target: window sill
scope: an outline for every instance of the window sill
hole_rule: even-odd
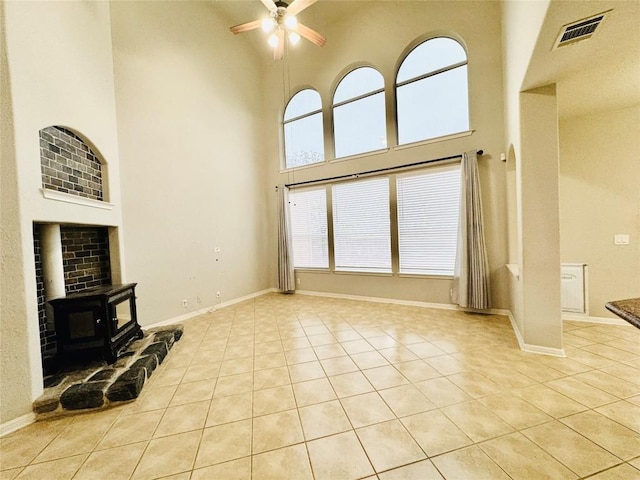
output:
[[[400,273],[397,277],[404,278],[426,279],[443,280],[451,280],[455,277],[453,275],[449,275],[427,274],[422,274]]]
[[[311,168],[321,166],[327,164],[327,160],[323,160],[323,161],[299,166],[295,167],[291,167],[285,168],[279,170],[279,173],[283,174]]]
[[[460,132],[453,134],[447,135],[425,140],[380,149],[353,155],[343,157],[339,157],[310,164],[300,166],[281,169],[278,172],[282,174],[301,170],[340,162],[353,160],[387,153],[391,150],[398,151],[446,141],[471,136],[476,130],[469,130],[467,131]]]
[[[368,276],[372,276],[391,277],[395,275],[391,272],[383,272],[367,271],[345,270],[333,270],[333,274],[344,275],[349,275]]]
[[[332,272],[327,268],[322,268],[302,267],[295,267],[294,269],[296,273],[314,273],[329,274]]]
[[[108,210],[113,210],[114,204],[102,201],[95,200],[79,196],[53,190],[41,188],[41,191],[44,198],[73,204]]]
[[[397,151],[421,146],[450,140],[458,138],[461,138],[472,135],[476,130],[469,130],[465,131],[447,135],[419,141],[400,145],[393,147],[394,151]]]
[[[520,273],[520,271],[519,264],[505,264],[505,265],[511,274],[511,275],[517,279],[519,279]]]
[[[390,149],[388,147],[380,149],[361,153],[342,157],[337,157],[332,160],[329,160],[329,163],[334,163],[368,157],[382,154],[387,153]]]
[[[285,168],[279,170],[279,173],[283,174],[302,170],[320,166],[346,161],[378,155],[386,153],[390,151],[389,147],[381,149],[353,155],[343,157],[339,157],[332,159],[296,167]]]
[[[296,267],[294,272],[307,274],[309,273],[346,275],[369,276],[392,277],[418,279],[443,280],[452,280],[454,275],[417,274],[384,272],[363,271],[347,270],[334,270],[319,268],[308,268],[310,267],[302,268]]]

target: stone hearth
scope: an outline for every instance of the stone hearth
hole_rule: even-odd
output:
[[[119,354],[116,362],[110,366],[105,361],[79,365],[65,365],[60,372],[45,379],[45,392],[33,404],[33,410],[38,418],[43,418],[108,408],[138,397],[146,381],[158,365],[162,363],[174,343],[180,339],[183,333],[183,325],[172,325],[145,330],[142,339],[133,341]]]

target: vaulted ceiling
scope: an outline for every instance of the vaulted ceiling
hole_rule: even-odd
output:
[[[552,0],[538,38],[524,83],[523,90],[557,82],[559,113],[561,117],[569,117],[640,104],[640,0],[592,0],[574,1]],[[343,23],[345,37],[351,35],[358,15],[374,3],[378,6],[381,2],[333,0],[320,0],[300,14],[300,21],[323,33],[323,26],[331,25],[332,36],[327,41],[333,43],[342,41],[335,36],[341,29],[335,27]],[[266,16],[267,10],[259,0],[212,0],[212,5],[228,22],[230,26]],[[609,11],[605,19],[590,39],[553,50],[555,41],[562,26],[605,11]],[[256,51],[256,57],[263,62],[272,62],[270,51],[263,34],[259,30],[246,33],[241,41],[246,42]],[[386,0],[389,9],[395,9],[408,0]],[[434,2],[423,0],[426,5]]]

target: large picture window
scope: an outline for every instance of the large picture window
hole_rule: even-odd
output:
[[[373,272],[391,272],[390,212],[389,207],[389,178],[383,177],[335,185],[332,187],[335,264],[335,270]]]
[[[333,252],[335,271],[385,273],[439,276],[453,276],[457,249],[460,199],[461,167],[459,163],[431,167],[416,171],[335,184],[330,187],[309,187],[291,190],[290,205],[295,268],[330,268],[329,251]],[[328,218],[332,218],[333,234],[329,239]],[[400,269],[393,269],[392,258],[396,258]],[[392,247],[391,234],[396,231],[398,236]],[[397,215],[391,215],[390,204],[395,206]],[[327,204],[327,193],[331,194],[331,208]],[[396,188],[390,191],[390,182],[394,182]]]
[[[396,80],[396,93],[398,140],[399,145],[425,140],[469,130],[468,80],[467,75],[467,57],[464,48],[456,41],[450,38],[440,37],[425,41],[412,50],[403,61],[399,69]]]
[[[453,275],[456,255],[459,209],[460,185],[460,164],[431,168],[425,171],[397,176],[397,200],[400,273],[436,275]]]
[[[292,238],[295,268],[329,268],[328,255],[327,208],[326,199],[326,192],[325,187],[320,188],[296,190],[290,192],[289,199]]]
[[[387,147],[384,88],[384,80],[381,74],[375,69],[371,67],[361,67],[352,71],[341,80],[336,89],[333,101],[333,109],[335,156],[337,158],[349,156],[381,149]]]
[[[284,131],[285,155],[285,168],[293,168],[324,161],[324,142],[321,98],[318,92],[312,89],[306,89],[299,92],[291,98],[285,110],[283,123]]]

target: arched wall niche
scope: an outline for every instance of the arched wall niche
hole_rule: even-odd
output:
[[[94,145],[80,133],[71,128],[56,125],[44,128],[39,131],[42,188],[99,201],[108,201],[107,163]]]

